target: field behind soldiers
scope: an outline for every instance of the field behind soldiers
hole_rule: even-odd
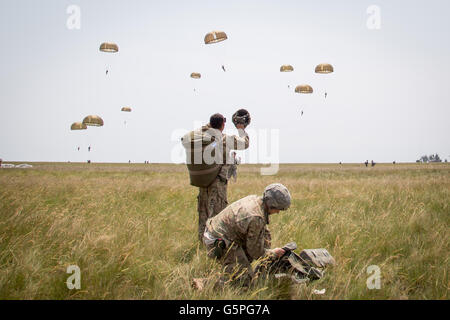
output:
[[[197,239],[196,188],[189,185],[187,172],[184,165],[144,164],[80,164],[34,163],[32,169],[0,169],[0,299],[448,299],[449,281],[450,164],[378,164],[372,168],[357,164],[291,164],[282,165],[276,176],[260,176],[260,165],[242,165],[238,167],[238,180],[229,184],[228,195],[230,203],[250,194],[261,194],[265,186],[274,182],[286,184],[294,200],[289,210],[272,216],[270,225],[273,247],[295,240],[300,248],[326,248],[336,259],[337,265],[327,270],[323,279],[304,285],[289,285],[276,281],[260,281],[256,287],[246,292],[227,286],[221,290],[214,290],[211,283],[201,292],[191,287],[192,278],[207,277],[213,283],[219,275],[220,265],[207,258]],[[78,265],[81,272],[81,289],[69,290],[66,285],[68,265]],[[377,265],[380,271],[380,289],[369,289],[367,267]],[[324,295],[313,295],[314,289],[327,289]]]

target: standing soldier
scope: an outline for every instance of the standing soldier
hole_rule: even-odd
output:
[[[222,115],[217,113],[211,116],[208,124],[183,136],[181,140],[186,150],[186,161],[189,173],[191,185],[199,187],[198,202],[199,223],[198,228],[198,239],[202,242],[206,221],[220,212],[228,205],[227,195],[228,172],[231,162],[229,150],[243,150],[248,148],[249,144],[249,138],[245,130],[246,125],[250,123],[250,116],[246,110],[249,119],[244,123],[235,123],[240,136],[228,136],[223,133],[226,121],[226,118]]]
[[[282,248],[270,249],[271,243],[271,236],[268,227],[270,215],[289,208],[291,203],[291,197],[287,188],[283,184],[275,183],[266,187],[262,196],[252,195],[246,197],[233,203],[217,215],[207,221],[203,239],[208,251],[208,256],[212,258],[216,257],[225,269],[226,277],[230,277],[234,281],[242,281],[243,286],[248,286],[255,275],[251,266],[251,261],[266,257],[270,259],[283,256],[285,252]],[[221,277],[222,283],[228,279]]]

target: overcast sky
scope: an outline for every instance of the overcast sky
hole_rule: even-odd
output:
[[[450,90],[449,85],[450,63],[450,2],[445,0],[414,1],[386,0],[320,1],[206,0],[202,1],[24,0],[0,0],[0,102],[1,114],[0,137],[0,158],[12,161],[85,161],[89,159],[96,162],[172,162],[180,150],[179,136],[197,125],[207,123],[211,114],[218,112],[226,116],[228,133],[237,133],[231,122],[232,113],[242,107],[249,110],[252,117],[250,150],[242,156],[249,162],[266,162],[272,146],[280,162],[315,162],[414,161],[424,154],[439,153],[440,157],[450,159]],[[100,115],[106,124],[102,127],[78,131],[70,131],[70,125],[90,114]],[[229,35],[226,41],[210,45],[203,44],[205,33],[221,29]],[[68,29],[67,20],[73,15],[66,10],[73,4],[80,8],[80,29]],[[368,29],[367,21],[376,15],[366,12],[371,5],[380,7],[380,29]],[[325,62],[333,64],[335,72],[328,75],[314,74],[315,65]],[[99,52],[99,45],[107,41],[118,43],[119,53],[113,54]],[[315,88],[312,95],[295,94],[294,86],[306,83]],[[292,64],[294,73],[279,73],[281,64]],[[193,72],[201,72],[202,78],[196,81],[188,76]],[[123,106],[132,107],[132,113],[120,112]]]

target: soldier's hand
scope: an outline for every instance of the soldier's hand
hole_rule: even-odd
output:
[[[284,249],[280,248],[275,248],[274,250],[273,248],[273,252],[277,255],[276,256],[279,258],[283,256],[286,252]]]

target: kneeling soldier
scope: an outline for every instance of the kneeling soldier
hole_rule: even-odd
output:
[[[212,258],[216,257],[224,267],[226,273],[234,281],[242,281],[243,286],[249,286],[254,274],[250,264],[252,261],[266,256],[272,258],[284,256],[285,251],[280,248],[270,249],[271,241],[271,236],[266,224],[269,224],[269,215],[288,209],[291,202],[291,197],[287,188],[281,184],[275,183],[266,187],[262,197],[255,195],[248,196],[231,204],[213,218],[208,219],[203,239],[208,251],[208,256]],[[222,282],[226,279],[222,278]]]

